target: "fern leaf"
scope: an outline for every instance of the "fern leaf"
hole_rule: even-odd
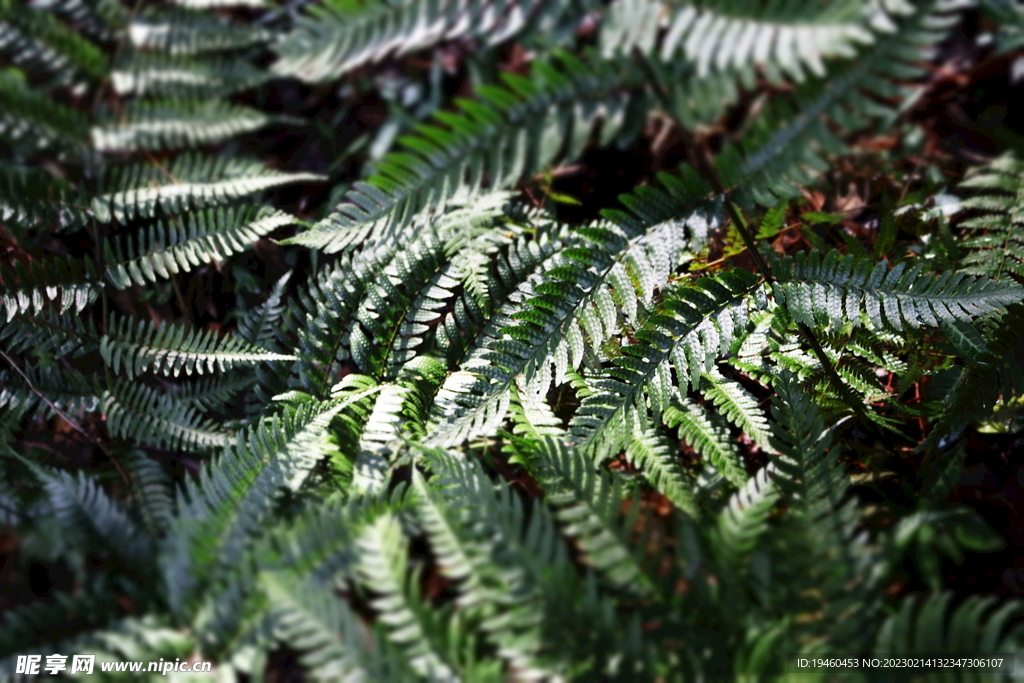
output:
[[[724,477],[736,486],[742,486],[748,479],[744,464],[736,444],[732,439],[724,420],[713,414],[702,406],[688,399],[684,398],[675,401],[666,408],[663,418],[666,425],[671,428],[678,428],[678,435],[681,440],[710,462]]]
[[[189,115],[211,120],[216,111],[213,107],[203,108],[190,98],[220,97],[260,86],[270,78],[268,73],[235,56],[208,56],[200,57],[180,56],[168,57],[164,52],[127,53],[110,77],[115,90],[120,95],[168,97],[189,105],[177,113],[187,115],[180,117],[180,123],[186,123]],[[134,113],[140,122],[152,115],[153,102],[143,107],[135,106]],[[129,132],[122,125],[115,129],[117,139],[122,141]],[[175,112],[166,101],[160,108],[170,118]],[[236,116],[247,111],[239,108],[232,108],[224,113],[234,112]],[[286,121],[290,119],[271,118],[268,122]],[[238,117],[238,124],[244,122]]]
[[[81,227],[89,217],[89,208],[79,189],[68,182],[32,168],[23,168],[2,163],[0,167],[0,220],[4,221],[9,229],[20,227],[31,229],[53,228],[60,233]]]
[[[76,371],[62,371],[54,367],[37,370],[27,364],[20,370],[26,375],[10,370],[0,371],[0,411],[12,412],[15,420],[27,413],[39,413],[51,418],[55,409],[69,415],[94,412],[100,408],[100,401],[94,384]]]
[[[202,450],[225,445],[229,438],[227,434],[216,429],[214,423],[203,419],[197,411],[186,404],[175,401],[172,396],[160,393],[141,384],[127,385],[120,383],[103,393],[102,402],[108,432],[114,437],[171,449],[184,448]]]
[[[280,211],[253,207],[223,207],[216,209],[192,212],[179,220],[159,223],[111,246],[108,240],[107,262],[111,264],[106,272],[107,279],[118,289],[155,282],[180,272],[187,272],[200,265],[216,261],[222,261],[250,247],[252,243],[280,227],[295,223],[296,219]]]
[[[150,165],[130,165],[115,169],[109,173],[107,184],[119,189],[93,198],[92,210],[99,221],[124,223],[135,218],[152,218],[160,208],[169,213],[181,212],[228,204],[241,198],[289,183],[318,182],[325,179],[321,176],[307,173],[281,173],[269,170],[257,161],[241,157],[205,157],[195,154],[182,154],[165,167],[155,162]]]
[[[716,356],[729,348],[734,330],[746,326],[746,298],[757,283],[755,278],[744,271],[734,271],[715,278],[702,278],[691,288],[676,288],[665,294],[661,312],[650,317],[646,325],[635,333],[639,343],[623,347],[623,356],[613,359],[615,367],[604,371],[588,383],[596,392],[585,398],[570,425],[571,436],[579,446],[606,456],[628,444],[634,431],[641,431],[647,423],[648,409],[659,416],[678,393],[670,376],[670,369],[674,368],[681,388],[698,381]]]
[[[239,135],[257,130],[273,123],[301,125],[302,121],[294,117],[268,115],[257,110],[227,103],[217,99],[199,100],[168,99],[133,101],[127,104],[116,123],[92,128],[91,135],[94,146],[101,152],[176,149],[221,143]]]
[[[961,222],[959,226],[974,235],[963,241],[962,247],[970,252],[962,259],[962,273],[999,278],[1005,274],[1024,276],[1024,215],[1021,208],[1024,204],[1024,164],[1012,154],[1005,154],[987,165],[970,173],[959,188],[975,190],[973,194],[961,202],[962,209],[971,209],[975,215]]]
[[[484,101],[457,100],[460,112],[437,113],[438,124],[424,124],[417,127],[417,135],[400,139],[407,151],[390,153],[377,166],[377,173],[364,182],[357,182],[330,216],[286,242],[319,248],[329,253],[350,248],[369,236],[376,242],[398,240],[417,215],[443,206],[457,193],[475,195],[486,174],[491,190],[499,190],[516,183],[522,175],[545,168],[559,153],[566,131],[571,127],[588,129],[600,108],[620,99],[616,93],[637,85],[637,72],[597,61],[581,61],[565,52],[556,63],[536,62],[531,80],[508,76],[506,88],[487,87],[477,90]],[[605,121],[606,133],[615,134],[614,121]]]
[[[128,36],[133,46],[140,49],[157,50],[168,55],[191,55],[211,52],[241,49],[267,42],[272,38],[272,32],[260,26],[238,24],[213,13],[193,11],[181,8],[143,7],[140,13],[128,26]]]
[[[96,350],[101,336],[92,320],[66,314],[62,315],[52,310],[46,310],[34,316],[17,316],[0,328],[0,341],[5,343],[8,351],[17,354],[32,355],[36,357],[76,358]]]
[[[133,505],[138,511],[150,535],[156,537],[160,536],[169,528],[175,512],[171,479],[163,469],[160,463],[150,458],[142,451],[134,451],[129,461],[130,480],[133,488]]]
[[[325,402],[300,403],[290,415],[265,419],[239,436],[234,444],[228,446],[217,460],[205,466],[198,482],[189,481],[185,488],[187,499],[179,504],[180,511],[169,536],[173,544],[163,562],[165,580],[178,613],[190,612],[197,589],[212,579],[210,574],[239,561],[252,533],[269,513],[280,489],[297,489],[320,458],[327,454],[328,445],[324,439],[324,429],[339,411],[378,390],[368,379],[350,376],[338,388],[338,397]]]
[[[725,378],[715,368],[711,371],[702,375],[699,384],[701,393],[713,403],[719,411],[738,427],[760,447],[767,451],[771,451],[768,423],[753,396],[737,382]]]
[[[983,314],[1004,309],[1010,304],[1024,298],[1024,287],[1011,282],[1003,282],[948,272],[940,276],[924,272],[924,262],[908,268],[904,262],[890,269],[886,260],[875,264],[869,259],[840,255],[831,250],[823,259],[815,252],[801,252],[793,259],[777,259],[772,270],[778,280],[773,286],[777,302],[786,307],[794,319],[815,328],[842,329],[849,320],[856,325],[870,325],[873,329],[901,331],[922,326],[937,326],[941,321],[966,321]]]
[[[294,356],[272,353],[254,346],[237,337],[218,337],[211,332],[172,325],[152,326],[152,322],[141,320],[135,326],[129,317],[111,322],[109,334],[104,335],[100,343],[100,354],[116,373],[122,370],[131,378],[151,369],[155,372],[176,377],[183,372],[187,375],[219,372],[267,361],[286,361],[295,360]]]
[[[626,457],[629,462],[639,468],[655,490],[664,495],[678,508],[696,518],[700,516],[694,493],[696,482],[683,470],[681,457],[677,444],[670,443],[661,432],[650,430],[632,439],[626,451]]]
[[[879,631],[875,642],[874,655],[885,655],[896,653],[923,655],[948,653],[954,649],[983,655],[1019,652],[1024,642],[1024,633],[1018,623],[1014,624],[1024,612],[1024,605],[1020,600],[1012,599],[993,609],[996,598],[991,596],[970,595],[954,609],[949,609],[953,596],[950,592],[929,595],[923,601],[916,596],[909,596],[903,600],[897,613],[887,618]]]
[[[19,261],[2,275],[3,281],[0,285],[0,304],[5,310],[8,322],[20,313],[41,312],[46,303],[60,302],[59,310],[61,314],[69,312],[77,313],[96,300],[101,286],[98,271],[90,257],[70,260],[62,259],[32,262],[27,265]]]
[[[717,524],[714,528],[712,546],[717,564],[723,571],[741,573],[748,564],[750,556],[759,540],[768,530],[767,517],[779,499],[779,493],[770,475],[773,466],[769,465],[759,471],[731,496],[727,504],[718,515]]]

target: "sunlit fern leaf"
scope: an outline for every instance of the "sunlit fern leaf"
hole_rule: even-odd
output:
[[[117,240],[110,239],[106,241],[108,269],[104,275],[116,288],[125,289],[133,284],[142,285],[168,278],[176,273],[187,272],[201,265],[226,259],[249,248],[254,242],[283,226],[295,223],[297,219],[285,213],[263,207],[242,206],[238,207],[223,207],[191,212],[179,219],[164,221],[142,228],[133,235]]]
[[[0,413],[10,411],[6,419],[11,419],[10,413],[17,419],[27,413],[39,414],[52,418],[55,409],[68,416],[97,411],[101,405],[96,386],[77,371],[64,370],[53,367],[46,369],[34,369],[26,364],[21,369],[25,376],[11,368],[0,367]]]
[[[772,81],[794,80],[803,81],[809,73],[820,77],[825,74],[825,61],[838,57],[853,58],[860,47],[885,38],[874,35],[894,32],[893,18],[880,3],[866,3],[855,0],[834,2],[809,9],[806,3],[792,0],[770,3],[749,3],[736,0],[716,3],[693,1],[665,4],[648,0],[630,0],[612,5],[613,16],[618,20],[602,24],[601,48],[608,57],[638,49],[645,53],[657,52],[662,60],[682,59],[695,64],[701,76],[717,70],[742,74],[752,84],[755,67],[761,67]],[[898,13],[905,14],[913,10],[907,3],[889,3]],[[658,32],[666,26],[664,37],[657,41]]]
[[[232,408],[236,407],[238,394],[251,388],[258,381],[251,368],[245,367],[235,371],[217,373],[211,376],[175,383],[171,391],[177,401],[204,412],[221,413],[232,412]]]
[[[620,510],[625,496],[620,482],[615,480],[605,471],[597,468],[593,461],[556,439],[548,437],[524,447],[532,473],[545,491],[545,500],[554,510],[554,517],[563,524],[563,532],[574,539],[590,564],[615,588],[643,596],[652,593],[654,585],[640,561],[638,550],[631,545],[629,538],[636,520],[633,514],[620,518]]]
[[[13,267],[8,267],[2,275],[3,281],[0,285],[0,306],[5,310],[7,322],[12,320],[15,315],[27,313],[40,313],[48,304],[57,307],[58,300],[60,314],[70,312],[77,313],[96,300],[102,286],[97,268],[88,256],[77,259],[34,260],[27,265],[17,260]]]
[[[258,86],[269,80],[269,75],[238,56],[213,56],[193,57],[187,56],[169,57],[162,53],[139,52],[126,54],[110,76],[115,90],[119,95],[158,96],[178,98],[218,98]],[[147,112],[143,111],[140,116],[143,121]]]
[[[745,271],[731,271],[715,278],[702,278],[689,288],[677,287],[663,292],[664,299],[658,312],[649,317],[646,324],[635,333],[637,343],[622,347],[623,355],[613,359],[614,367],[603,371],[588,382],[595,393],[585,398],[569,426],[573,440],[581,447],[604,458],[628,444],[635,432],[640,431],[649,423],[648,412],[660,416],[674,398],[691,384],[697,385],[701,374],[709,370],[714,359],[728,350],[734,333],[747,325],[747,298],[757,284],[756,277]]]
[[[408,0],[329,0],[321,5],[308,5],[294,29],[282,37],[274,47],[280,59],[272,66],[276,73],[314,83],[337,78],[367,63],[378,62],[390,56],[399,56],[457,38],[480,38],[490,45],[495,45],[517,34],[542,30],[550,45],[567,28],[570,36],[575,25],[598,6],[590,2],[564,2],[544,3],[537,0],[471,0],[467,2],[444,0],[426,5]]]
[[[131,378],[149,370],[162,374],[176,377],[184,371],[185,375],[211,373],[267,361],[284,361],[295,360],[294,356],[272,353],[254,346],[236,336],[220,337],[209,331],[168,324],[154,326],[151,321],[139,320],[137,324],[129,317],[112,320],[107,333],[101,340],[100,353],[115,373],[123,371]]]
[[[419,680],[402,657],[373,629],[368,634],[355,613],[327,587],[280,573],[267,572],[260,576],[261,585],[272,603],[276,637],[301,652],[300,661],[306,673],[315,681],[340,681],[344,683],[357,683],[361,681],[394,681],[398,683]]]
[[[230,21],[216,14],[179,8],[143,7],[141,12],[132,21],[128,27],[128,34],[133,47],[157,51],[170,55],[188,55],[240,49],[268,42],[273,36],[272,32],[260,26],[245,25]]]
[[[997,597],[993,596],[970,595],[951,610],[954,595],[949,592],[929,594],[923,600],[914,594],[903,599],[896,613],[888,617],[879,630],[874,645],[875,656],[902,655],[928,655],[941,656],[955,649],[980,656],[1005,654],[1013,658],[1024,646],[1024,631],[1019,622],[1024,610],[1024,602],[1011,598],[996,608]]]
[[[31,317],[19,315],[0,328],[0,342],[4,342],[7,352],[28,357],[76,358],[96,350],[100,339],[100,335],[92,319],[65,314],[60,314],[53,310],[46,310]]]
[[[155,162],[144,164],[130,164],[109,169],[105,184],[108,192],[92,199],[92,210],[100,221],[124,223],[137,218],[152,218],[160,210],[167,213],[182,212],[227,204],[281,185],[320,182],[325,177],[308,173],[282,173],[268,169],[259,161],[243,157],[218,156],[212,157],[186,152],[166,165]]]
[[[0,218],[9,230],[26,229],[52,229],[58,232],[67,232],[81,227],[89,218],[88,203],[80,189],[71,183],[34,168],[15,166],[0,162]]]
[[[136,100],[129,102],[119,114],[116,121],[91,129],[92,139],[95,148],[102,152],[175,149],[195,147],[220,143],[242,134],[252,132],[272,124],[302,125],[303,121],[295,117],[279,115],[270,115],[258,110],[228,103],[218,99],[176,99]]]
[[[383,515],[363,530],[356,543],[360,583],[376,595],[369,600],[370,604],[379,614],[379,619],[386,627],[389,639],[402,649],[410,666],[421,676],[433,681],[459,681],[450,662],[446,661],[443,645],[437,642],[444,634],[445,624],[437,623],[443,613],[431,610],[419,597],[415,582],[419,577],[414,565],[410,573],[409,541],[395,515]]]
[[[940,276],[926,272],[924,262],[909,266],[903,261],[890,269],[886,261],[875,263],[869,259],[840,255],[833,249],[823,259],[818,252],[799,252],[795,258],[775,259],[772,272],[778,280],[772,287],[778,302],[785,306],[794,319],[815,328],[829,327],[839,331],[849,322],[859,325],[870,324],[873,329],[901,331],[922,326],[935,326],[944,321],[968,321],[980,315],[1004,309],[1008,305],[1024,298],[1024,288],[1013,282],[1003,282],[947,271]]]
[[[359,436],[358,445],[359,451],[355,461],[352,490],[355,495],[363,496],[368,493],[381,491],[385,486],[386,468],[403,447],[403,440],[414,434],[422,433],[433,395],[446,376],[446,369],[442,360],[426,356],[417,356],[408,361],[397,374],[394,384],[383,386],[374,403],[372,411],[368,414]]]
[[[1024,163],[1008,152],[989,164],[971,172],[959,187],[976,191],[961,202],[961,208],[974,210],[974,215],[958,224],[972,235],[961,244],[969,252],[962,260],[962,271],[969,274],[999,278],[1009,274],[1024,277]]]
[[[713,403],[717,410],[745,433],[763,450],[771,451],[768,423],[755,398],[740,384],[721,375],[716,367],[701,376],[699,383],[699,392]]]
[[[675,399],[664,411],[663,420],[668,427],[678,430],[679,439],[707,460],[728,480],[736,486],[741,486],[748,478],[738,447],[723,418],[697,403],[687,398]]]
[[[638,307],[650,303],[656,288],[663,285],[679,260],[687,241],[687,223],[681,219],[635,230],[625,221],[622,227],[605,223],[576,229],[578,237],[524,281],[484,327],[469,352],[439,391],[433,412],[435,425],[428,437],[431,443],[451,445],[485,432],[502,420],[509,404],[511,383],[516,382],[520,391],[544,394],[552,384],[563,384],[569,372],[578,369],[587,353],[595,355],[602,344],[618,331],[618,298],[629,320],[636,322]],[[701,218],[703,211],[695,211],[690,218]]]
[[[75,157],[85,154],[88,138],[88,120],[82,112],[59,103],[42,91],[29,87],[19,72],[4,69],[0,71],[0,94],[3,98],[4,105],[0,112],[0,144],[12,150],[18,157],[28,157],[43,151],[52,152],[59,157]]]
[[[207,450],[226,445],[230,438],[228,434],[217,429],[212,421],[204,420],[197,409],[176,401],[172,395],[165,394],[141,384],[118,383],[110,390],[105,391],[102,398],[107,430],[113,437],[172,450],[183,448],[191,450]]]
[[[263,8],[267,6],[267,0],[171,0],[171,4],[188,9],[200,10],[216,8]]]
[[[443,206],[457,194],[474,196],[485,179],[492,190],[503,189],[517,182],[523,175],[545,169],[559,154],[570,131],[589,132],[596,118],[603,114],[602,136],[610,140],[632,122],[615,115],[618,108],[624,109],[642,83],[639,70],[629,64],[608,63],[560,53],[557,60],[534,62],[530,79],[504,73],[505,87],[483,86],[477,89],[478,100],[456,100],[458,112],[438,112],[436,124],[419,124],[414,135],[399,138],[405,150],[387,155],[377,164],[375,175],[354,184],[340,205],[314,228],[287,241],[333,252],[352,247],[369,236],[376,241],[398,239],[418,214]]]
[[[638,468],[654,489],[665,496],[679,509],[695,517],[699,517],[699,512],[694,493],[696,483],[693,477],[684,470],[681,454],[677,443],[673,443],[660,430],[650,429],[632,439],[626,451],[626,457],[629,462]],[[668,423],[668,410],[665,411],[666,421]]]
[[[189,480],[185,487],[185,500],[179,500],[179,513],[168,535],[171,544],[163,559],[163,572],[176,614],[189,614],[194,609],[198,591],[208,585],[218,572],[226,570],[239,561],[254,532],[271,512],[275,501],[283,489],[295,490],[303,484],[312,468],[332,447],[325,438],[325,429],[334,417],[348,405],[376,392],[377,388],[368,378],[351,375],[336,387],[335,397],[326,401],[301,402],[285,414],[262,420],[236,437],[216,460],[206,463],[198,480]]]
[[[16,65],[34,73],[45,73],[58,74],[60,80],[66,81],[76,71],[88,76],[97,77],[103,76],[107,68],[107,58],[102,49],[85,38],[63,22],[53,13],[29,7],[15,9],[0,8],[0,54],[5,55]]]

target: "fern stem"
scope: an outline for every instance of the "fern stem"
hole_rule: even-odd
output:
[[[22,378],[26,383],[29,389],[39,397],[53,412],[64,420],[76,431],[101,450],[114,465],[126,485],[130,487],[131,483],[127,475],[110,451],[100,440],[86,432],[78,423],[70,418],[65,412],[61,410],[42,392],[35,387],[28,376],[1,348],[0,354],[7,362]]]

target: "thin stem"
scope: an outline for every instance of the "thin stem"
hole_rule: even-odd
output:
[[[4,351],[0,349],[0,354],[15,371],[23,378],[30,390],[40,398],[53,412],[59,416],[81,435],[96,447],[100,449],[115,466],[127,486],[131,487],[131,481],[107,447],[95,437],[87,432],[75,421],[59,408],[42,392],[35,387],[27,375]]]

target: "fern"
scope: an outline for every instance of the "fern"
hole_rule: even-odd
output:
[[[1024,167],[1013,155],[1004,155],[987,166],[972,173],[959,187],[976,191],[961,203],[962,208],[974,210],[974,216],[960,223],[960,227],[975,233],[983,233],[963,241],[963,247],[970,252],[962,260],[963,272],[997,278],[1004,274],[1024,275],[1024,219],[1018,214],[1021,203],[1021,175],[1024,171]]]

